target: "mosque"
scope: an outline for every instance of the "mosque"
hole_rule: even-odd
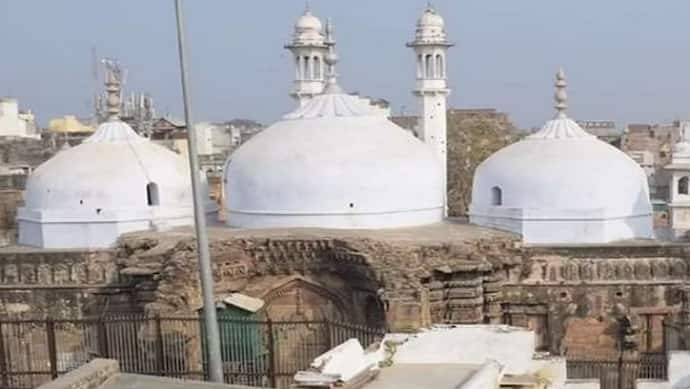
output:
[[[447,39],[443,18],[429,6],[418,20],[414,40],[407,44],[416,54],[416,83],[413,92],[418,101],[420,119],[418,138],[389,121],[387,114],[364,98],[346,93],[337,80],[334,30],[330,21],[325,26],[308,10],[296,22],[293,39],[286,47],[294,55],[295,73],[293,96],[299,106],[236,151],[227,163],[225,171],[225,219],[231,228],[288,228],[375,229],[408,227],[442,223],[446,215],[447,171],[446,101],[449,92],[446,70],[447,51],[453,44]],[[652,213],[646,179],[642,169],[627,155],[584,131],[566,115],[567,102],[565,74],[558,72],[556,84],[556,116],[539,131],[491,156],[476,170],[471,197],[470,223],[520,234],[524,242],[540,244],[569,243],[600,243],[652,237]],[[108,81],[110,116],[84,144],[60,153],[37,169],[28,182],[25,207],[18,213],[20,244],[54,248],[87,248],[112,246],[122,233],[187,225],[192,222],[189,180],[183,159],[137,135],[128,125],[119,120],[117,109],[120,88],[114,71]]]
[[[414,134],[391,122],[386,111],[365,98],[347,93],[338,81],[335,34],[332,22],[323,23],[308,10],[296,21],[292,41],[285,46],[292,54],[295,70],[293,96],[297,107],[237,149],[224,165],[224,225],[208,226],[217,297],[238,292],[264,301],[262,314],[277,320],[345,320],[402,331],[436,323],[508,323],[535,329],[539,348],[557,353],[611,347],[614,307],[623,306],[638,317],[647,337],[639,341],[651,350],[660,346],[661,320],[679,310],[674,288],[690,281],[690,246],[655,240],[646,175],[629,156],[587,133],[567,115],[566,77],[562,70],[556,74],[555,115],[542,129],[488,157],[475,172],[468,222],[447,218],[447,142],[448,54],[451,47],[441,15],[428,6],[417,21],[414,39],[408,43],[417,70],[412,92],[418,102],[419,125]],[[24,288],[0,297],[0,305],[26,298],[25,289],[40,283],[43,288],[31,296],[30,310],[61,316],[118,310],[193,313],[200,304],[194,237],[189,227],[193,222],[189,168],[183,158],[142,138],[118,118],[120,87],[116,67],[107,76],[109,118],[82,144],[62,151],[35,170],[27,185],[25,206],[18,211],[19,243],[38,249],[16,248],[1,265],[0,281],[9,292],[15,284]],[[677,210],[687,210],[690,145],[677,145],[673,167]],[[21,266],[36,268],[25,277],[10,277]],[[59,284],[61,289],[47,293],[44,284]],[[210,201],[206,209],[210,218],[217,210]]]

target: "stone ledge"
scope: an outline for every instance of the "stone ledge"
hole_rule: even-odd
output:
[[[38,387],[38,389],[94,389],[99,387],[108,380],[119,373],[119,364],[117,360],[101,359],[95,359],[87,364],[60,377],[52,381]]]

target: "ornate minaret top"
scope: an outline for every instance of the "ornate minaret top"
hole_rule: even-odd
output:
[[[342,93],[342,90],[337,83],[337,78],[336,65],[339,59],[335,51],[334,27],[330,18],[329,17],[325,28],[326,36],[325,43],[328,47],[328,52],[324,58],[324,63],[328,66],[327,81],[326,86],[323,93]]]
[[[566,91],[567,83],[565,74],[562,68],[560,68],[556,75],[556,80],[555,84],[556,90],[554,96],[556,104],[554,106],[557,112],[557,118],[563,118],[567,117],[566,112],[568,107],[567,102],[567,93]]]
[[[106,101],[107,109],[107,121],[115,121],[119,120],[121,101],[121,94],[122,72],[117,60],[107,58],[102,60],[102,62],[106,68],[105,82],[107,97]]]

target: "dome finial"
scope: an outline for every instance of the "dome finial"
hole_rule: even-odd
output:
[[[554,96],[556,103],[555,108],[557,111],[557,118],[566,118],[566,111],[568,107],[567,102],[567,94],[566,90],[567,84],[565,73],[562,66],[556,74],[556,81],[555,85],[556,89]]]
[[[337,74],[335,66],[338,61],[338,57],[335,51],[335,39],[333,35],[334,31],[333,22],[332,24],[331,18],[328,18],[325,26],[326,36],[325,43],[328,47],[329,50],[324,59],[325,64],[328,65],[327,83],[324,89],[324,93],[342,93],[342,90],[337,83]]]
[[[305,9],[304,13],[305,15],[309,15],[311,14],[311,10],[309,0],[305,1]]]
[[[107,96],[106,100],[107,110],[107,121],[115,121],[119,119],[121,100],[122,71],[117,60],[110,58],[106,58],[101,61],[106,67],[105,83]]]

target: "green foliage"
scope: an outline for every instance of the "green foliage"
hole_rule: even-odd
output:
[[[465,118],[449,115],[448,120],[448,203],[450,216],[466,216],[471,197],[471,192],[473,175],[478,165],[496,151],[517,140],[512,124],[506,120],[499,120],[489,117],[479,117]]]

